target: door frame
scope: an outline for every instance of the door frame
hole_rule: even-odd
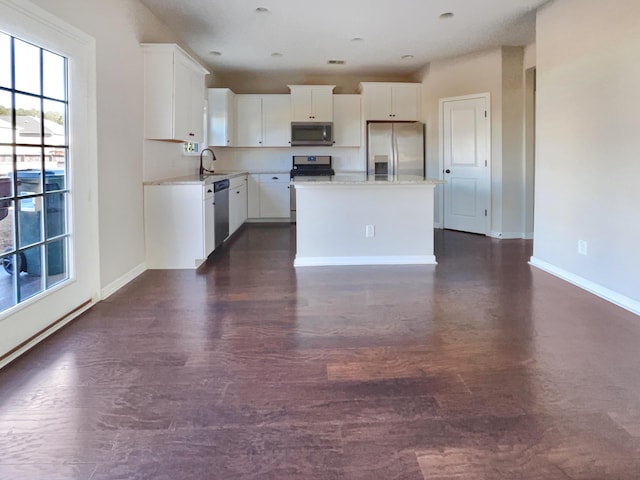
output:
[[[32,3],[15,0],[0,0],[0,28],[6,33],[68,58],[69,139],[68,182],[70,192],[68,199],[69,210],[68,217],[70,235],[68,249],[69,279],[0,313],[0,368],[9,363],[45,338],[61,328],[100,300],[100,268],[99,257],[98,182],[96,81],[96,44],[94,38],[54,15]]]
[[[485,236],[489,236],[491,231],[492,219],[492,162],[491,123],[492,118],[491,113],[491,94],[488,92],[459,96],[440,98],[438,110],[439,120],[439,133],[438,178],[444,181],[444,107],[445,103],[455,101],[479,99],[480,98],[485,100],[487,122],[485,126],[485,137],[487,168],[488,174],[486,179],[489,196],[489,206],[485,223]],[[444,210],[445,203],[444,198],[444,184],[439,193],[439,209],[440,227],[446,229]]]

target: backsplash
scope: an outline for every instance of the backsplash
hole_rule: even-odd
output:
[[[359,148],[314,147],[274,148],[241,148],[213,147],[217,160],[214,165],[215,170],[222,171],[234,170],[257,171],[277,171],[288,172],[291,168],[293,155],[332,155],[333,169],[338,172],[345,171],[365,171],[364,150]]]

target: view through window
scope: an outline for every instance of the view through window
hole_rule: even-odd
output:
[[[2,263],[0,270],[0,312],[42,292],[69,278],[68,175],[69,142],[68,135],[67,59],[40,47],[0,32],[0,259]]]

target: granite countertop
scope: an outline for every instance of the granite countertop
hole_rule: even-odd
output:
[[[417,175],[400,175],[396,176],[392,175],[376,176],[363,173],[352,173],[348,174],[338,174],[326,177],[295,177],[291,183],[295,186],[334,185],[373,185],[377,186],[406,185],[433,185],[446,183],[443,180],[427,178]]]
[[[143,182],[144,185],[205,185],[213,183],[217,181],[234,178],[235,177],[249,174],[245,171],[217,171],[213,174],[209,174],[201,176],[197,174],[163,179]]]

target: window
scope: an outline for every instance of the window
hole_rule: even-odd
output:
[[[69,278],[69,247],[68,208],[69,200],[68,177],[69,142],[68,127],[67,58],[4,33],[0,31],[0,259],[2,263],[0,270],[0,312],[49,289]]]

